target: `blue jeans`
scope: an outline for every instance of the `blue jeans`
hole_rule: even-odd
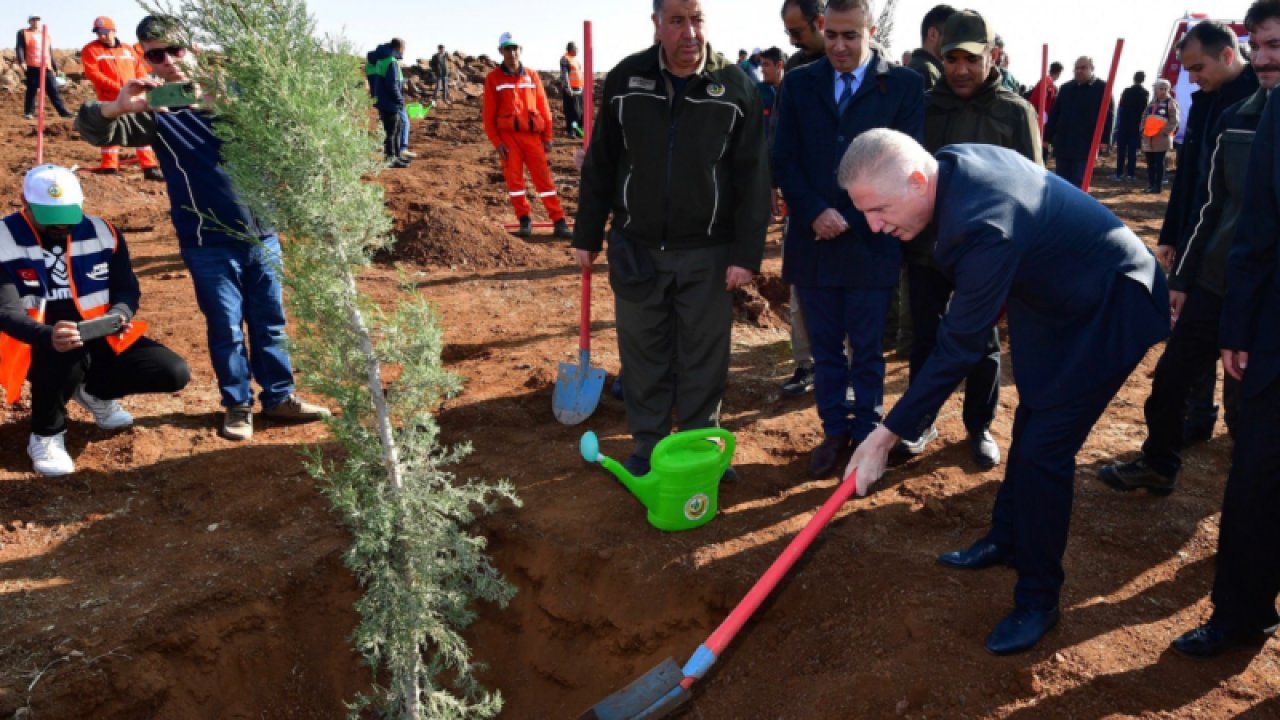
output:
[[[209,245],[181,248],[181,255],[191,275],[198,305],[206,320],[209,352],[224,406],[253,405],[251,375],[261,388],[259,398],[264,409],[271,409],[287,399],[294,390],[294,379],[286,341],[282,288],[277,267],[282,256],[278,236],[270,235],[263,238],[260,245],[243,242],[232,245]]]
[[[829,437],[844,435],[860,443],[882,419],[885,367],[882,346],[886,318],[894,289],[857,290],[838,287],[797,287],[809,335],[815,370],[815,398],[825,434]],[[845,394],[851,385],[855,394],[851,417]],[[851,347],[852,357],[845,357],[845,338]]]
[[[400,148],[402,151],[408,149],[410,126],[410,120],[406,108],[400,109],[401,129],[401,137]]]

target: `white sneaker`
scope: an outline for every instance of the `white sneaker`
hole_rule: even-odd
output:
[[[97,398],[86,391],[83,383],[77,387],[73,395],[73,399],[88,410],[94,417],[96,423],[101,429],[113,430],[126,428],[132,425],[134,420],[131,414],[124,410],[116,400],[106,400]]]
[[[33,463],[34,470],[39,474],[45,476],[61,476],[70,474],[75,471],[75,465],[65,448],[64,440],[65,431],[56,435],[47,437],[34,434],[30,435],[28,446],[28,453]]]
[[[413,159],[418,157],[418,154],[407,149],[401,151],[400,155],[404,158],[409,159]]]

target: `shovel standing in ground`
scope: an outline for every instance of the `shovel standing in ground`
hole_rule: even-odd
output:
[[[672,658],[667,659],[623,689],[606,698],[580,716],[578,720],[654,720],[665,717],[692,698],[691,686],[705,675],[741,629],[840,508],[857,489],[855,471],[850,473],[720,625],[696,651],[683,668]]]
[[[553,398],[553,411],[557,420],[566,425],[573,425],[583,422],[593,413],[599,402],[605,379],[604,369],[590,366],[590,310],[592,269],[586,266],[582,271],[581,283],[582,287],[579,353],[578,363],[560,363]],[[584,21],[584,46],[586,83],[584,89],[585,134],[584,147],[589,146],[592,126],[594,78],[593,74],[591,21]]]

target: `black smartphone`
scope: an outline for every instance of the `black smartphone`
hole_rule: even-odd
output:
[[[80,334],[81,342],[86,342],[116,334],[124,328],[125,322],[123,317],[115,313],[108,313],[96,319],[79,322],[77,326]]]
[[[147,93],[148,104],[153,108],[163,108],[186,107],[194,104],[197,100],[194,84],[190,82],[171,83],[150,89]]]

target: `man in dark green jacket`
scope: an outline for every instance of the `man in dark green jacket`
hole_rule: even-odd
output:
[[[1003,87],[1002,76],[992,59],[993,36],[991,28],[979,14],[965,10],[951,16],[943,26],[940,48],[945,61],[943,79],[927,93],[924,124],[924,147],[933,153],[948,145],[963,143],[983,143],[1013,149],[1041,166],[1040,137],[1034,109],[1018,95]],[[954,289],[954,283],[939,271],[933,259],[935,234],[929,230],[906,246],[907,265],[914,336],[910,356],[910,377],[917,377],[935,346],[938,327]],[[1000,346],[997,328],[992,327],[984,358],[967,374],[963,417],[974,462],[985,470],[1000,462],[1000,451],[989,431],[997,407],[1000,377]],[[927,430],[919,439],[900,442],[898,454],[917,455],[938,435],[931,418]]]
[[[713,51],[703,37],[704,18],[700,0],[662,0],[653,16],[657,44],[622,61],[608,74],[592,142],[584,162],[573,245],[580,268],[590,268],[603,246],[606,224],[612,216],[608,247],[609,277],[614,293],[627,418],[637,447],[625,463],[633,474],[647,473],[652,448],[671,431],[673,410],[681,430],[715,426],[728,373],[733,290],[751,283],[760,266],[770,211],[770,182],[762,105],[754,85],[742,70]]]

